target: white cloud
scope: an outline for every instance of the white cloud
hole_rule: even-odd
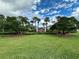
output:
[[[24,0],[0,0],[0,14],[9,15],[18,15],[23,14],[20,12],[27,10],[27,11],[31,10],[31,9],[33,5],[34,0],[28,0],[30,1]]]
[[[79,18],[79,7],[78,7],[72,12],[71,16],[73,16],[77,18],[78,20]]]
[[[39,12],[44,13],[45,13],[45,9],[43,9]]]
[[[65,3],[60,3],[58,4],[57,4],[56,8],[55,6],[56,9],[66,7],[68,5]]]
[[[56,9],[63,8],[68,8],[72,7],[75,2],[71,3],[67,4],[69,3],[63,3],[59,2],[61,3],[56,3],[55,7],[52,7]]]
[[[40,11],[36,11],[35,14],[38,15]]]
[[[0,0],[0,14],[6,14],[7,11],[7,13],[11,12],[12,9],[13,11],[14,6],[10,5],[12,4],[4,3],[4,2]]]
[[[61,10],[59,11],[55,11],[57,10],[53,11],[47,14],[47,15],[58,14],[62,11]]]
[[[21,15],[21,11],[11,11],[11,15],[12,14],[16,16]]]
[[[34,10],[36,10],[37,6],[35,5],[33,5],[32,8]]]
[[[63,1],[70,2],[77,2],[79,0],[65,0]]]
[[[48,13],[50,9],[48,8],[43,9],[39,10],[41,14],[42,13]]]
[[[40,0],[36,0],[32,3],[35,4],[36,4],[42,1]]]

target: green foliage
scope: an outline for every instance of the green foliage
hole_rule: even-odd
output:
[[[13,17],[7,16],[6,18],[2,15],[0,15],[0,32],[14,32],[18,33],[28,31],[29,29],[30,22],[29,24],[28,19],[27,17],[19,16],[18,17],[12,16]],[[18,20],[18,18],[19,18],[19,19]]]
[[[57,30],[57,32],[61,33],[59,34],[64,34],[74,32],[78,31],[77,30],[77,26],[76,26],[78,21],[73,17],[68,18],[66,17],[57,17],[58,21],[58,22],[51,26],[53,27],[49,28],[52,30]]]
[[[37,17],[33,17],[33,21],[32,19],[29,23],[29,19],[27,17],[19,16],[17,17],[13,16],[9,17],[11,16],[7,16],[5,17],[4,15],[0,15],[0,32],[14,32],[18,33],[25,32],[30,32],[28,31],[32,32],[36,32],[34,31],[39,32],[39,28],[41,27],[39,27],[41,23],[40,24],[41,19]],[[53,25],[52,25],[50,29],[52,29],[49,31],[55,30],[53,31],[59,32],[63,34],[71,32],[76,32],[79,27],[79,21],[78,21],[73,17],[67,18],[69,17],[62,17],[58,16],[58,18],[57,16],[58,22]],[[49,32],[48,28],[49,26],[48,25],[48,21],[49,23],[50,19],[51,18],[47,17],[44,19],[44,23],[42,24],[43,26],[43,30],[44,28],[45,32]],[[35,22],[35,27],[34,25]]]
[[[77,23],[77,27],[79,30],[79,20]]]
[[[50,21],[49,18],[50,17],[46,17],[44,21],[46,22],[46,23]]]

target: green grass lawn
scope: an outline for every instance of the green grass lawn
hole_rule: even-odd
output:
[[[13,35],[15,36],[10,35],[12,36],[0,36],[0,59],[79,59],[79,33],[76,33],[78,34],[63,36],[65,37],[61,36],[49,35],[29,35],[17,36]]]

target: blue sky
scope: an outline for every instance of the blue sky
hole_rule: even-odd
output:
[[[50,17],[51,15],[51,17],[57,15],[68,16],[72,16],[73,12],[76,12],[76,8],[78,8],[79,6],[79,0],[40,0],[40,2],[34,5],[37,7],[32,10],[35,12],[36,12],[41,15],[45,17],[48,16]]]
[[[30,18],[34,16],[37,16],[41,18],[48,17],[56,19],[54,18],[59,15],[62,16],[73,16],[77,18],[78,20],[79,18],[79,0],[0,0],[0,14],[2,14],[12,16],[17,16],[21,15],[22,16],[26,16]]]

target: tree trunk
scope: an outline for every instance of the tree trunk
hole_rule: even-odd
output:
[[[46,25],[46,33],[47,31],[47,23]]]
[[[37,33],[37,27],[36,22],[35,20],[35,25],[36,31]]]
[[[44,30],[45,33],[46,31],[46,30],[45,26],[43,26]]]
[[[3,23],[2,31],[4,34],[4,25]]]
[[[39,21],[38,24],[37,32],[39,32]]]
[[[4,27],[2,30],[3,34],[4,32]]]
[[[65,31],[63,29],[62,34],[65,35]]]

